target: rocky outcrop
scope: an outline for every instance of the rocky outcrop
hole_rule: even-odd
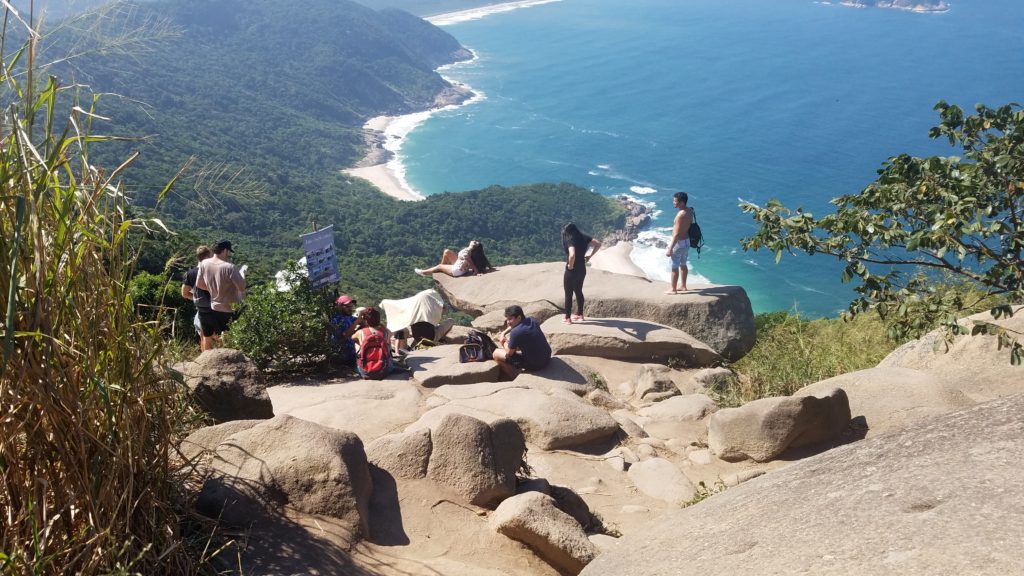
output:
[[[266,419],[274,416],[272,405],[266,389],[262,373],[241,351],[225,348],[219,348],[203,352],[195,361],[186,363],[183,368],[185,382],[202,408],[217,422],[251,419]]]
[[[958,336],[947,349],[941,341],[943,335],[941,330],[936,330],[919,339],[900,346],[879,363],[878,367],[896,367],[909,368],[930,374],[938,381],[952,388],[960,390],[977,402],[1020,393],[1024,393],[1024,365],[1011,366],[1009,349],[999,349],[997,337],[988,335]],[[1017,306],[1012,317],[994,320],[989,312],[979,313],[960,320],[960,324],[970,328],[975,321],[991,323],[1018,334],[1024,334],[1024,306]]]
[[[746,354],[753,345],[755,337],[754,317],[750,302],[744,290],[738,286],[694,285],[688,294],[664,295],[667,285],[632,276],[591,269],[585,283],[586,315],[590,318],[633,318],[677,328],[703,343],[728,360],[735,360]],[[535,302],[559,310],[564,296],[562,285],[562,262],[554,262],[502,267],[494,272],[474,277],[453,278],[442,274],[433,275],[439,290],[458,309],[477,315],[503,310],[509,304],[518,304],[526,309]]]
[[[630,241],[636,239],[641,231],[650,223],[652,216],[652,209],[646,204],[636,201],[626,195],[619,195],[615,199],[626,211],[623,227],[611,233],[602,239],[602,244],[606,247],[610,247],[621,241]]]
[[[351,534],[368,534],[368,509],[372,485],[363,444],[355,434],[332,429],[286,415],[282,415],[235,433],[219,444],[210,463],[211,477],[205,482],[197,500],[197,507],[209,516],[222,519],[231,524],[243,526],[279,515],[278,509],[285,508],[308,514],[330,516],[342,520]]]
[[[786,397],[766,398],[750,402],[740,407],[723,409],[713,414],[708,422],[708,444],[713,454],[726,461],[736,461],[748,458],[760,462],[771,460],[789,448],[814,445],[837,438],[847,426],[851,418],[849,404],[845,391],[835,388],[825,392],[822,396]]]
[[[1019,552],[1019,535],[1024,533],[1024,485],[1020,481],[1020,461],[1024,456],[1024,395],[1015,395],[942,416],[884,436],[842,446],[731,488],[690,508],[669,513],[643,529],[627,535],[615,549],[599,556],[582,573],[588,575],[644,576],[654,574],[676,574],[683,565],[688,573],[719,576],[750,573],[753,566],[759,574],[810,574],[832,576],[855,574],[899,574],[903,576],[930,576],[941,573],[992,576],[1024,573],[1024,557]]]
[[[656,323],[627,318],[592,318],[580,323],[566,324],[557,316],[543,323],[541,327],[547,338],[554,354],[589,356],[647,362],[675,357],[685,367],[705,367],[722,362],[722,357],[707,345],[680,330]]]
[[[843,388],[849,399],[850,413],[858,427],[866,427],[865,436],[872,436],[903,428],[918,422],[931,420],[936,416],[974,405],[974,401],[961,392],[940,382],[932,375],[905,368],[878,367],[841,375],[809,385],[795,392],[793,396],[809,396],[820,395],[834,388]]]
[[[563,572],[569,574],[578,574],[597,554],[597,549],[588,539],[580,524],[571,516],[559,509],[552,497],[538,492],[531,491],[515,496],[504,501],[490,517],[489,524],[496,532],[522,542],[531,548],[543,559]]]

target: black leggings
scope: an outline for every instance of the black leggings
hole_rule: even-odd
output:
[[[572,271],[565,267],[563,279],[563,285],[565,297],[565,317],[569,317],[571,313],[573,295],[575,294],[577,307],[577,314],[582,316],[584,308],[584,297],[582,289],[586,275],[586,265],[581,265],[577,264]]]

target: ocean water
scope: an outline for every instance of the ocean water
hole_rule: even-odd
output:
[[[804,0],[556,0],[501,12],[479,11],[474,18],[436,21],[479,57],[441,71],[446,77],[471,86],[480,96],[466,105],[408,118],[392,146],[398,150],[396,166],[410,187],[422,194],[537,182],[572,182],[606,195],[628,194],[653,205],[660,214],[632,257],[653,278],[668,279],[669,269],[663,250],[643,242],[667,237],[673,213],[671,194],[686,190],[708,243],[699,258],[691,252],[691,273],[716,284],[739,284],[747,290],[756,312],[792,309],[809,316],[834,315],[854,297],[852,286],[839,282],[840,265],[828,256],[785,256],[777,266],[771,253],[742,251],[740,240],[756,231],[752,219],[737,207],[741,200],[762,204],[772,197],[822,215],[834,197],[859,191],[875,179],[877,170],[888,157],[905,152],[917,155],[955,154],[948,144],[927,139],[928,129],[938,123],[933,105],[941,99],[971,109],[978,102],[994,106],[1024,99],[1024,50],[1020,49],[1024,4],[1018,0],[950,0],[950,12],[921,14],[888,9],[858,9]]]

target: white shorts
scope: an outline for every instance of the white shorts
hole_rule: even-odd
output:
[[[671,260],[672,264],[672,271],[686,266],[690,244],[688,238],[677,243],[672,252]]]

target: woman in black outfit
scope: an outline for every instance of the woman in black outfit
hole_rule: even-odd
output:
[[[593,255],[597,252],[601,245],[599,241],[581,232],[573,222],[564,226],[562,230],[562,245],[567,257],[566,267],[564,272],[563,281],[565,296],[565,313],[564,322],[570,324],[574,321],[583,321],[584,298],[582,289],[586,274],[586,264]],[[574,293],[576,298],[577,313],[571,316],[572,300]],[[588,256],[587,251],[592,248]]]

